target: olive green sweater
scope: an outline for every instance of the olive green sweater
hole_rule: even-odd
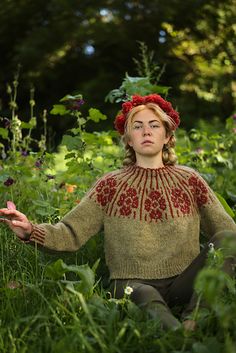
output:
[[[77,206],[62,218],[60,222],[55,225],[46,224],[34,225],[30,238],[30,242],[35,242],[46,248],[61,251],[77,251],[90,238],[104,228],[105,255],[111,278],[131,278],[154,279],[171,277],[180,273],[186,268],[199,253],[199,235],[201,229],[210,237],[217,232],[223,230],[231,230],[236,231],[236,225],[231,217],[227,214],[219,201],[207,184],[195,170],[182,166],[167,166],[156,169],[146,169],[135,166],[130,166],[107,174],[98,180]]]

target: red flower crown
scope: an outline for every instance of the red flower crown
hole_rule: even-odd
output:
[[[134,95],[132,96],[132,100],[126,102],[122,104],[122,112],[118,115],[116,116],[114,124],[115,125],[115,129],[122,135],[124,134],[127,115],[133,108],[139,105],[145,105],[148,103],[154,103],[158,105],[171,119],[174,124],[173,129],[174,130],[179,126],[180,120],[179,115],[177,111],[173,109],[172,104],[161,97],[160,95],[156,94],[151,94],[146,96]]]

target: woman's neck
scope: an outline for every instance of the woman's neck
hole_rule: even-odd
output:
[[[153,157],[143,158],[137,158],[136,156],[136,165],[143,168],[157,169],[163,167],[164,167],[164,165],[162,159],[163,158],[157,158],[157,156]]]

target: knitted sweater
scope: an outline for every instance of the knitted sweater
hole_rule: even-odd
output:
[[[190,168],[182,166],[167,166],[156,169],[146,169],[135,166],[131,166],[108,173],[98,180],[77,206],[62,218],[60,222],[55,225],[46,224],[34,225],[30,238],[30,242],[35,242],[46,248],[61,251],[76,251],[91,237],[104,228],[104,235],[105,257],[110,273],[110,278],[133,278],[150,279],[167,278],[181,273],[193,260],[199,253],[199,240],[200,228],[210,237],[217,232],[223,230],[232,230],[236,232],[236,225],[231,217],[227,214],[219,201],[207,184],[197,172]]]

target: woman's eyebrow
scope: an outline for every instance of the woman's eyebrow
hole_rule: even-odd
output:
[[[156,122],[161,123],[157,120],[156,119],[148,121],[148,123],[151,123]],[[143,121],[141,121],[135,120],[133,123],[141,123],[142,125]]]

